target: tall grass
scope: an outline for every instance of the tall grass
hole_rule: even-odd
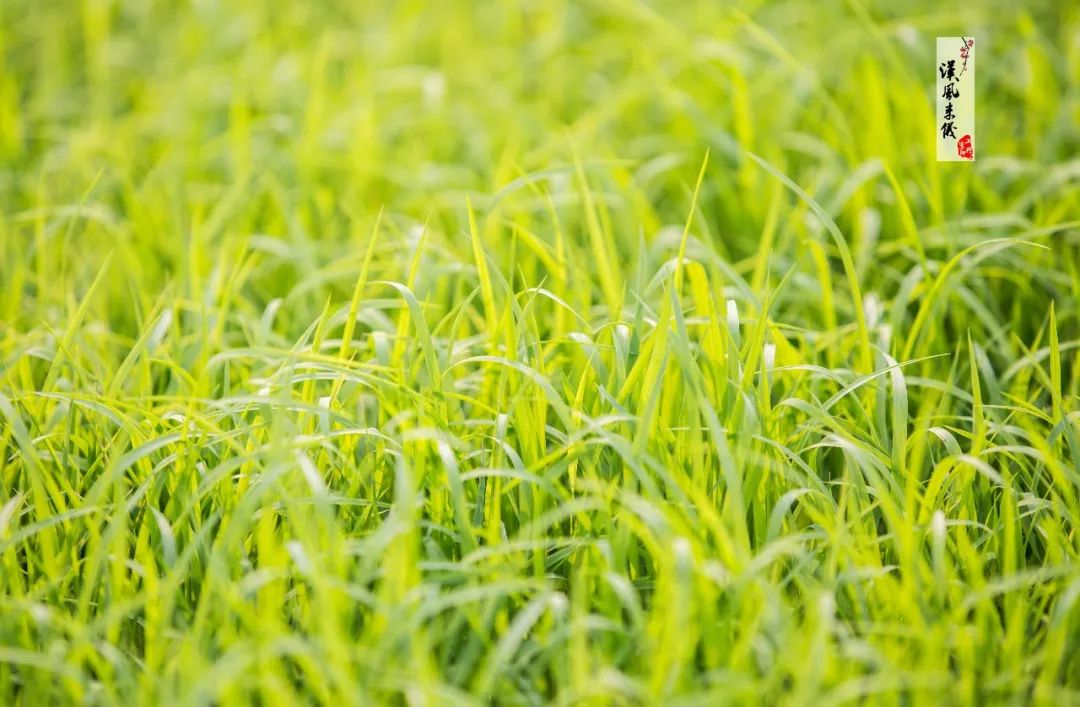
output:
[[[505,3],[9,0],[0,5],[0,704],[770,704],[1080,704],[1080,22],[1074,3],[747,3],[545,2]],[[960,34],[979,38],[978,162],[934,162],[934,36]]]

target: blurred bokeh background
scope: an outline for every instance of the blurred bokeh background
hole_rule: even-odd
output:
[[[1080,144],[1080,7],[1068,2],[828,2],[660,3],[607,1],[312,3],[192,0],[186,2],[10,0],[0,8],[0,203],[4,210],[0,319],[11,324],[29,311],[22,298],[47,303],[56,273],[86,281],[114,249],[129,279],[153,289],[193,268],[206,275],[237,236],[269,256],[253,278],[263,301],[293,291],[297,281],[346,256],[353,229],[366,233],[380,206],[402,231],[430,219],[437,243],[457,252],[467,198],[497,226],[507,212],[551,249],[554,242],[545,193],[550,196],[574,254],[583,215],[573,165],[579,160],[616,237],[613,245],[631,270],[642,257],[638,242],[662,252],[648,264],[663,262],[674,246],[663,228],[684,221],[688,189],[708,147],[713,164],[699,204],[705,247],[736,266],[757,251],[770,209],[781,199],[773,247],[775,272],[788,270],[817,226],[745,152],[756,152],[825,204],[846,232],[862,274],[888,288],[911,262],[902,253],[874,268],[893,249],[879,245],[905,232],[905,210],[919,228],[942,227],[942,247],[950,249],[1025,223],[1038,226],[1075,217],[1076,150]],[[951,165],[934,162],[934,36],[962,34],[978,37],[977,164]],[[26,282],[13,274],[24,260],[44,279]],[[323,296],[314,292],[298,321],[310,321]],[[352,282],[330,273],[322,281],[346,293]],[[975,215],[982,219],[973,237],[958,220]],[[901,209],[885,168],[894,174],[907,206]],[[84,220],[74,238],[68,225],[74,210]],[[119,281],[114,284],[118,308],[127,301]]]

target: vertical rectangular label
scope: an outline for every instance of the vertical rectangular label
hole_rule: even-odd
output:
[[[936,103],[937,161],[973,161],[975,146],[975,40],[971,37],[937,37],[937,65],[935,71],[937,94]]]

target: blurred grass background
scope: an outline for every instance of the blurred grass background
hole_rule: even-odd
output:
[[[260,704],[405,702],[788,703],[1076,703],[1080,665],[1077,408],[1080,337],[1080,7],[1071,2],[865,3],[740,2],[304,3],[8,0],[0,5],[0,629],[0,686],[5,702]],[[934,162],[934,37],[964,34],[977,38],[976,163]]]
[[[738,10],[706,3],[531,3],[499,5],[349,4],[5,2],[0,134],[7,243],[21,243],[26,229],[45,231],[33,248],[5,247],[9,273],[32,257],[36,273],[70,273],[85,285],[106,251],[118,246],[119,265],[149,289],[197,264],[186,262],[194,246],[209,264],[235,231],[267,233],[295,252],[299,272],[273,278],[265,296],[290,293],[297,279],[334,259],[381,205],[405,221],[432,219],[451,250],[459,248],[466,194],[485,212],[512,180],[549,169],[568,176],[576,154],[608,210],[620,259],[634,259],[639,234],[652,244],[664,225],[683,222],[686,185],[710,146],[716,178],[705,185],[700,202],[708,245],[736,265],[755,255],[776,183],[739,151],[755,151],[835,209],[863,269],[875,254],[874,232],[902,232],[901,213],[875,159],[893,170],[919,226],[946,224],[968,214],[1029,217],[1037,226],[1074,217],[1040,198],[1076,178],[1067,161],[1077,152],[1078,9],[1068,3],[964,3],[960,8],[831,2],[819,7],[753,2]],[[979,164],[973,169],[933,162],[933,36],[961,32],[976,35],[987,58],[978,89]],[[773,246],[780,273],[798,256],[806,225],[786,213]],[[89,209],[77,240],[60,248],[51,234],[68,222],[58,208]],[[16,320],[22,281],[5,276],[5,322]],[[542,206],[516,199],[514,211],[544,214]],[[310,321],[322,299],[314,292],[301,321]],[[46,302],[43,283],[29,282],[30,292]],[[564,184],[557,201],[577,198]],[[44,227],[31,223],[44,208]],[[337,284],[349,291],[348,273]]]

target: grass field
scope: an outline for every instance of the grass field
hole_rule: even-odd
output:
[[[521,3],[215,0],[4,0],[0,5],[0,705],[700,704],[1080,705],[1080,5],[1059,0],[908,4],[843,0],[726,3],[533,0]],[[934,37],[978,37],[977,162],[934,162]]]

